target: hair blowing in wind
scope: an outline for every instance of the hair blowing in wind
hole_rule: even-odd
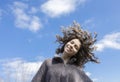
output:
[[[79,40],[81,43],[82,44],[80,49],[76,55],[72,57],[71,56],[71,60],[73,59],[77,61],[74,61],[74,64],[78,66],[83,67],[85,63],[90,62],[92,62],[99,63],[98,59],[93,52],[96,48],[94,45],[94,44],[96,41],[97,34],[95,33],[93,34],[86,30],[82,29],[79,23],[75,22],[72,22],[74,23],[70,26],[66,27],[62,27],[62,31],[63,35],[64,36],[56,35],[57,40],[55,41],[58,42],[60,44],[58,48],[56,49],[56,53],[58,54],[63,52],[64,48],[64,45],[69,41],[76,38],[79,39]]]

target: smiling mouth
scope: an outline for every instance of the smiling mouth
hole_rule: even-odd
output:
[[[66,47],[68,52],[71,52],[72,51],[69,47],[68,45],[67,47]]]
[[[69,47],[68,49],[67,47],[67,51],[70,51]]]

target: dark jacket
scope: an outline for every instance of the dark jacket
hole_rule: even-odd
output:
[[[64,64],[63,60],[61,60],[63,59],[59,57],[55,57],[52,59],[48,59],[44,61],[37,73],[32,80],[32,82],[94,82],[83,72],[85,71],[83,71],[78,67],[77,67],[74,65],[67,63],[69,64]]]

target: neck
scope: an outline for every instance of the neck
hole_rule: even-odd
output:
[[[63,53],[62,57],[64,61],[65,64],[69,61],[70,57],[71,56],[67,56],[69,55]]]

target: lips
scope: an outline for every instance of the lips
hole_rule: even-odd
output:
[[[71,51],[68,47],[67,50],[69,53]]]

